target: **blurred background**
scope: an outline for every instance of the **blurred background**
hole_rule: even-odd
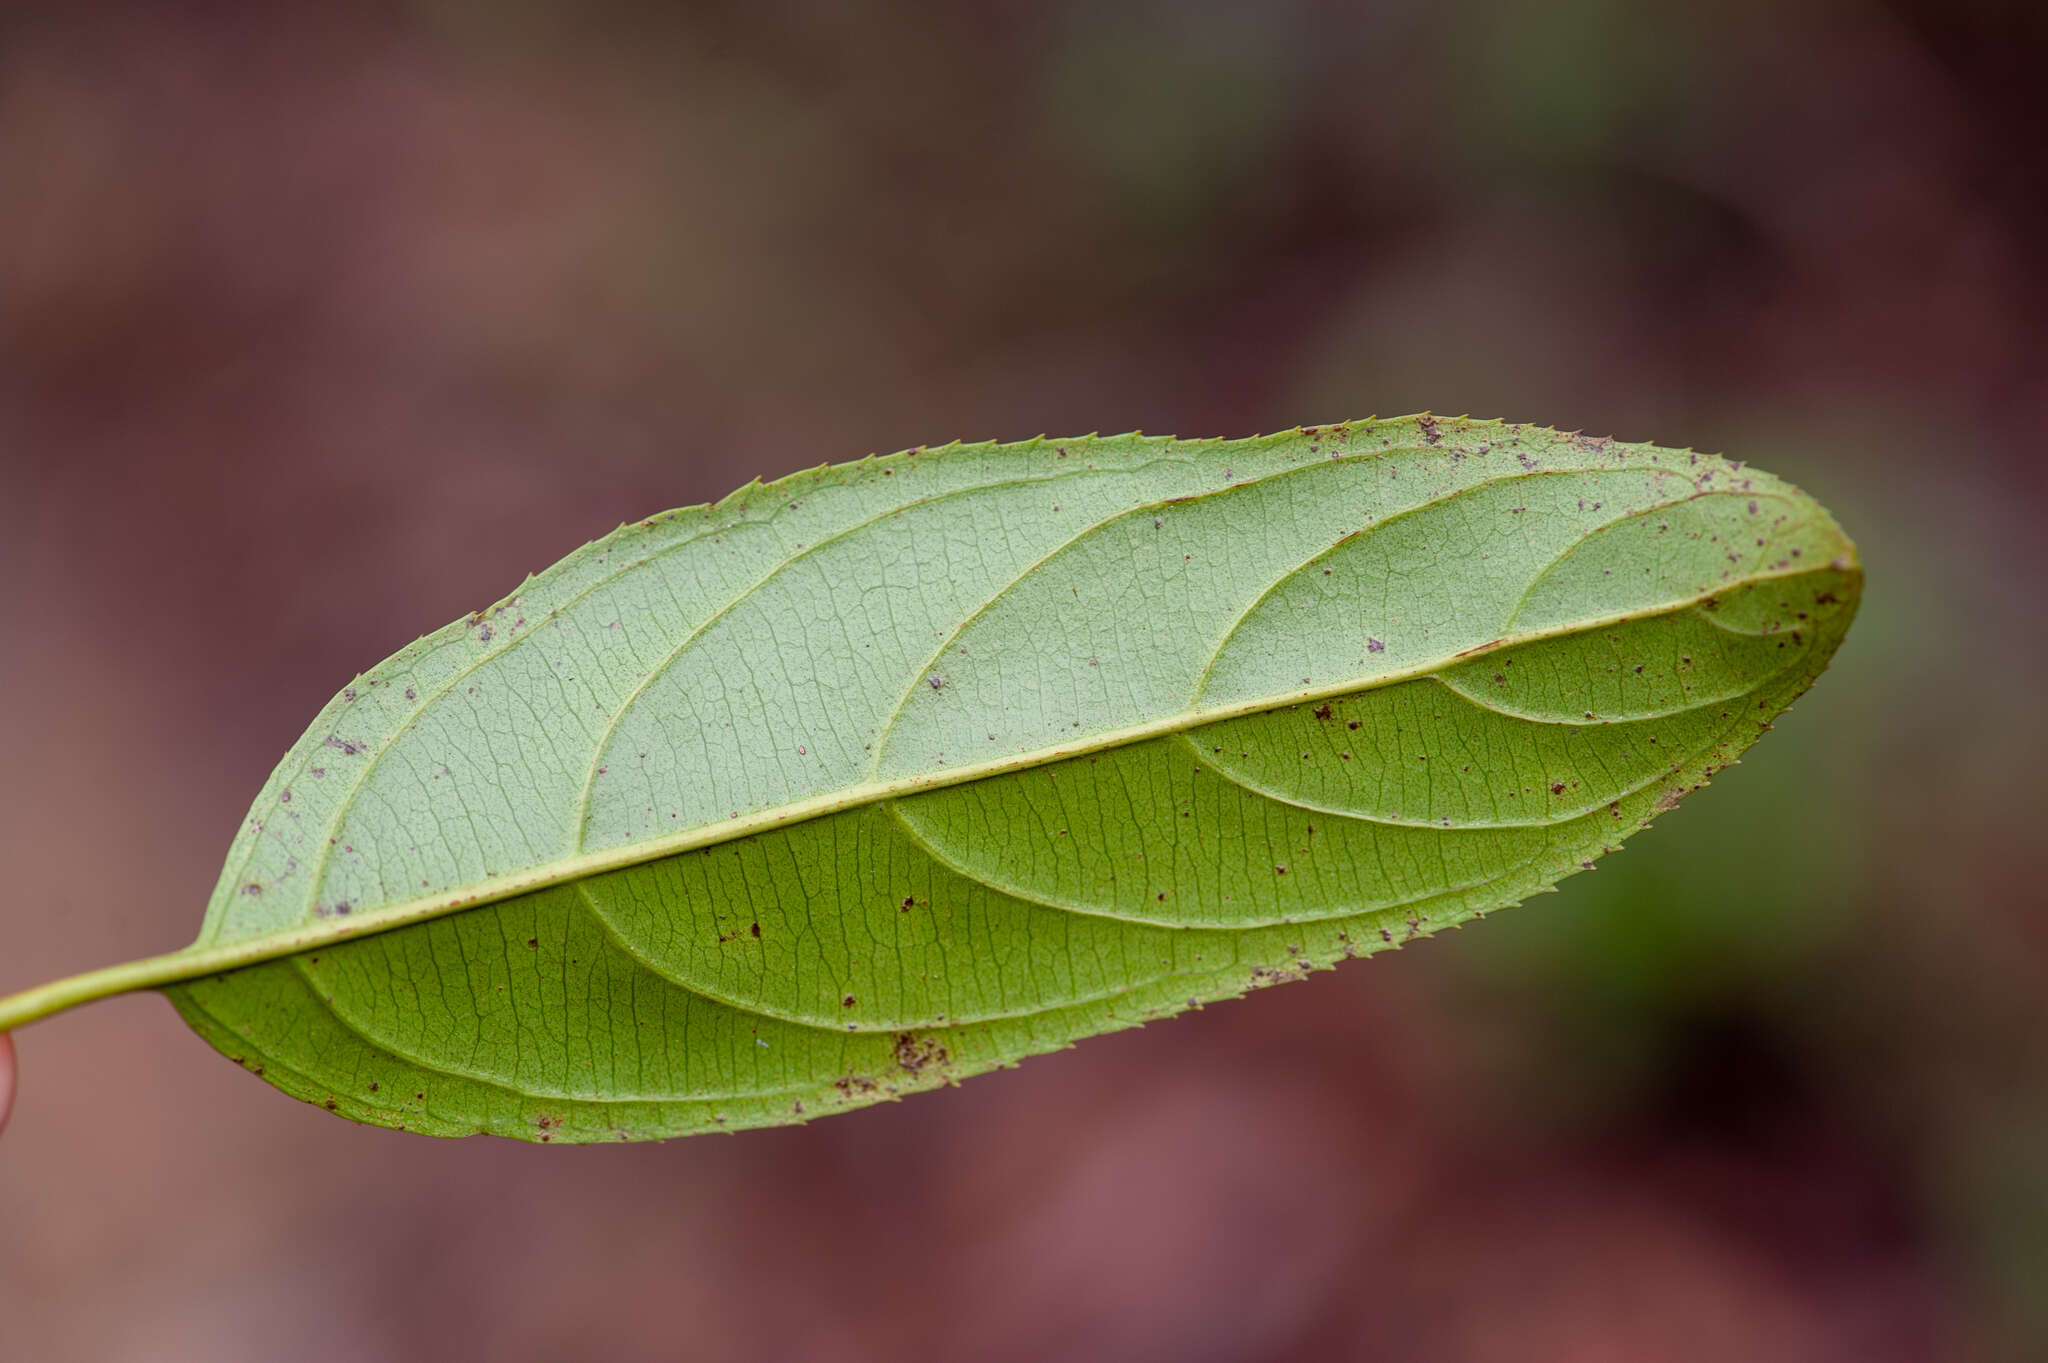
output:
[[[21,1360],[874,1359],[2009,1360],[2048,1357],[2048,858],[2043,843],[2042,429],[2048,420],[2048,10],[2028,0],[1415,0],[1009,4],[443,0],[333,6],[15,2],[0,17],[0,570],[12,625],[0,633],[0,992],[185,942],[248,799],[321,703],[359,670],[624,520],[816,463],[945,439],[1132,430],[1216,436],[1428,407],[1731,452],[1802,482],[1859,537],[1872,578],[1863,617],[1831,672],[1739,769],[1563,892],[1466,932],[903,1104],[798,1128],[656,1146],[578,1150],[429,1140],[338,1123],[223,1064],[153,995],[96,1005],[23,1034],[21,1103],[0,1147],[0,1355]]]

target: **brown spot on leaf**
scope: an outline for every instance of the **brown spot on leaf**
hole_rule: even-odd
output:
[[[919,1036],[909,1031],[895,1037],[894,1054],[898,1066],[913,1074],[917,1074],[929,1067],[946,1065],[951,1057],[947,1048],[935,1038]]]

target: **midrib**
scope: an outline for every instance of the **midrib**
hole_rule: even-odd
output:
[[[572,855],[417,898],[233,942],[171,953],[150,960],[163,963],[167,973],[132,987],[150,987],[260,963],[302,951],[358,939],[591,877],[775,830],[871,804],[983,780],[1229,720],[1362,693],[1435,675],[1465,661],[1499,651],[1693,610],[1706,595],[1724,594],[1734,586],[1817,575],[1832,570],[1823,565],[1759,573],[1678,602],[1506,635],[1475,648],[1366,679],[1314,686],[1220,706],[1193,707],[1156,719],[994,759],[880,781],[872,781],[654,838]]]

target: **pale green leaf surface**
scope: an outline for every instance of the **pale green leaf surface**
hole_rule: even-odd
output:
[[[354,1118],[440,1135],[482,1131],[543,1140],[618,1140],[783,1122],[932,1086],[1432,932],[1540,892],[1599,856],[1731,761],[1816,677],[1848,626],[1861,582],[1853,548],[1824,510],[1784,482],[1718,458],[1514,426],[1421,417],[1222,442],[1130,437],[937,448],[816,470],[624,528],[365,674],[324,710],[265,786],[232,850],[193,952],[279,958],[170,986],[177,1008],[210,1042],[283,1089]]]

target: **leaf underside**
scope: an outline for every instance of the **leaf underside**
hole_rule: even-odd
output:
[[[432,1134],[604,1142],[790,1122],[937,1085],[1407,941],[1539,893],[1600,856],[1734,759],[1820,672],[1850,623],[1862,579],[1853,548],[1824,509],[1782,481],[1715,457],[1495,423],[1422,418],[1325,426],[1235,442],[1122,437],[922,449],[809,472],[620,529],[365,674],[328,705],[270,778],[233,847],[194,951],[277,941],[316,946],[165,991],[207,1041],[280,1088],[351,1118]]]

